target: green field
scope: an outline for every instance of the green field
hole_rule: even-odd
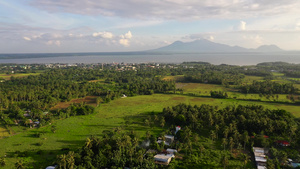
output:
[[[254,99],[258,100],[259,99],[262,101],[267,102],[274,101],[275,98],[270,97],[268,100],[266,97],[260,97],[259,94],[245,94],[238,92],[238,89],[228,88],[223,87],[225,86],[212,84],[192,83],[176,83],[176,88],[181,89],[183,89],[183,94],[194,94],[197,96],[210,96],[210,91],[222,91],[227,92],[228,96],[231,98],[241,99],[248,100]],[[275,101],[282,102],[289,102],[289,100],[285,97],[288,95],[284,94],[278,94],[278,100]],[[296,87],[300,88],[300,84],[295,84],[295,88]]]
[[[4,125],[0,124],[0,139],[4,138],[9,136],[9,132],[5,127]]]
[[[0,80],[2,78],[6,80],[10,80],[10,79],[12,76],[17,78],[18,77],[26,77],[30,75],[38,75],[41,73],[18,73],[14,74],[0,74]]]
[[[164,107],[176,105],[180,103],[184,103],[193,105],[210,104],[222,107],[227,105],[238,104],[246,105],[251,104],[260,104],[273,109],[281,108],[291,112],[297,117],[300,117],[299,106],[289,105],[281,105],[276,103],[260,102],[253,102],[230,99],[214,99],[207,97],[195,97],[183,95],[177,95],[155,94],[156,95],[130,97],[118,99],[106,104],[103,104],[96,109],[97,113],[91,115],[72,117],[65,119],[56,121],[53,125],[57,125],[57,129],[55,133],[51,133],[51,125],[37,129],[33,129],[25,131],[11,137],[0,140],[0,156],[7,155],[7,164],[4,168],[13,168],[13,164],[17,161],[16,151],[27,152],[27,157],[22,158],[26,161],[26,166],[31,166],[31,169],[41,165],[43,166],[50,165],[54,161],[57,154],[67,153],[61,150],[63,148],[69,148],[72,150],[76,150],[77,148],[82,146],[86,138],[92,135],[100,136],[104,130],[112,130],[112,129],[120,126],[124,126],[125,130],[135,130],[140,137],[144,137],[147,130],[149,130],[156,135],[164,129],[156,127],[145,127],[142,120],[150,113],[156,113],[161,112]],[[46,132],[39,138],[33,135],[38,132]]]

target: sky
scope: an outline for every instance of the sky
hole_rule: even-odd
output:
[[[219,0],[215,1],[211,0],[0,0],[0,53],[53,53],[76,52],[105,52],[138,51],[153,49],[168,45],[176,41],[188,42],[200,39],[206,39],[218,43],[249,48],[256,48],[262,45],[276,45],[285,50],[300,50],[300,0]]]

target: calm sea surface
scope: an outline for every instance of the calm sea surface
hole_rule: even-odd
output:
[[[0,54],[0,63],[18,63],[16,64],[49,63],[110,63],[114,62],[121,63],[119,62],[130,63],[144,63],[148,62],[165,63],[178,63],[190,61],[201,61],[208,62],[214,64],[221,64],[244,65],[252,65],[263,62],[268,62],[281,61],[291,63],[300,63],[300,52],[285,52],[283,53],[206,53],[171,54],[167,54],[131,53],[111,53],[75,54],[77,53],[71,54],[16,54],[12,56],[5,54]]]

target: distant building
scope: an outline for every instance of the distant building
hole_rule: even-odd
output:
[[[164,165],[168,165],[170,163],[171,159],[175,157],[174,155],[168,154],[158,154],[154,156],[154,159],[156,163]]]
[[[277,142],[276,140],[276,144],[282,146],[290,146],[290,143],[287,141],[282,140],[278,140]]]
[[[177,150],[175,149],[168,149],[165,151],[169,154],[172,154],[177,153]]]
[[[267,159],[265,154],[267,154],[267,150],[263,148],[257,147],[253,147],[253,150],[256,163],[258,169],[266,169],[266,167]]]
[[[169,145],[168,146],[172,144],[174,140],[174,136],[172,135],[166,135],[164,136],[165,138],[165,142],[164,140],[165,145]],[[163,142],[164,141],[160,138],[159,137],[157,143],[159,143],[159,144]]]
[[[176,134],[180,129],[181,131],[181,127],[180,126],[176,126],[175,136]]]

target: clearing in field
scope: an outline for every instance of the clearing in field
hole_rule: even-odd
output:
[[[0,139],[7,137],[10,135],[8,130],[6,129],[4,125],[0,124]]]
[[[184,76],[183,75],[180,75],[176,76],[166,76],[162,79],[165,80],[166,80],[169,81],[167,80],[177,81],[181,79],[183,79]]]
[[[41,73],[18,73],[14,74],[0,74],[0,78],[2,78],[6,80],[10,80],[11,76],[16,77],[16,78],[19,77],[26,77],[30,75],[38,75]]]
[[[96,106],[96,102],[97,96],[85,96],[87,97],[76,99],[72,99],[71,101],[67,102],[61,102],[57,104],[57,105],[52,108],[53,109],[63,109],[68,107],[73,103],[80,103],[84,102],[89,105]]]
[[[203,93],[201,94],[207,93],[205,94],[210,95],[210,91],[214,90],[219,91],[224,91],[228,90],[224,87],[220,85],[209,84],[199,83],[176,83],[176,88],[179,89],[183,89],[184,93]]]

